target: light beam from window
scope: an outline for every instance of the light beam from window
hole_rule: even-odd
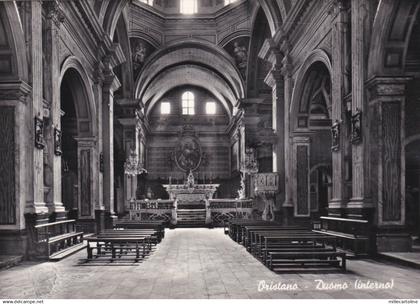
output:
[[[180,3],[180,12],[183,14],[193,14],[197,13],[197,0],[181,0]]]

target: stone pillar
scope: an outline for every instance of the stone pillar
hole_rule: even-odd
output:
[[[0,235],[0,254],[19,255],[25,255],[27,244],[27,233],[24,216],[25,208],[31,184],[30,174],[32,167],[28,165],[28,158],[31,158],[34,144],[31,134],[33,131],[33,118],[30,112],[30,86],[21,80],[16,82],[0,82],[0,136],[1,140],[0,149],[1,168],[0,183],[0,191],[1,195],[0,204],[0,229],[2,232]],[[29,123],[21,123],[29,121]]]
[[[404,141],[405,122],[404,117],[406,84],[409,78],[403,77],[376,77],[368,81],[369,97],[370,119],[375,122],[370,128],[371,140],[369,144],[372,162],[371,168],[372,186],[372,197],[377,204],[377,251],[408,251],[411,247],[411,239],[405,229],[405,164]]]
[[[123,118],[117,119],[123,127],[123,136],[122,141],[123,147],[125,154],[125,159],[128,160],[132,151],[139,157],[138,131],[136,117],[130,118]],[[130,208],[130,201],[136,198],[137,182],[137,176],[133,176],[124,174],[124,186],[123,201],[119,202],[117,208],[118,212],[121,213]]]
[[[273,145],[273,172],[278,173],[279,185],[278,193],[276,196],[276,201],[284,202],[285,194],[285,148],[284,115],[285,106],[284,105],[284,95],[283,78],[277,66],[274,66],[264,80],[272,89],[272,127],[277,140]]]
[[[284,189],[284,201],[282,207],[293,207],[294,204],[292,195],[293,191],[292,188],[291,173],[292,155],[291,151],[290,134],[290,111],[289,111],[292,98],[293,89],[293,85],[291,61],[290,57],[286,54],[283,59],[282,73],[284,81],[284,111],[283,115],[284,121],[284,181],[285,184]]]
[[[106,73],[105,71],[102,95],[102,126],[103,158],[104,165],[103,186],[103,195],[104,205],[108,214],[109,214],[110,226],[116,217],[114,207],[114,154],[113,156],[114,148],[113,139],[114,132],[113,125],[114,93],[120,86],[118,79],[108,66]]]
[[[52,219],[62,219],[66,218],[65,209],[62,202],[61,183],[61,154],[55,148],[55,138],[60,139],[61,125],[60,83],[59,82],[60,69],[59,64],[59,28],[64,17],[61,11],[57,0],[44,2],[46,13],[44,39],[45,37],[44,50],[44,82],[45,93],[44,97],[50,107],[48,123],[45,128],[46,132],[45,136],[46,140],[45,155],[46,159],[43,161],[47,164],[44,169],[45,185],[49,187],[49,194],[46,200]]]
[[[351,22],[352,36],[351,40],[352,60],[352,110],[353,116],[357,111],[361,111],[363,117],[361,122],[362,124],[361,129],[366,131],[369,127],[369,118],[367,115],[367,104],[365,96],[365,85],[367,69],[366,52],[368,40],[368,34],[369,30],[366,27],[366,20],[369,15],[369,0],[351,0]],[[363,132],[361,140],[352,145],[352,170],[353,174],[352,185],[352,197],[347,205],[347,212],[349,216],[356,217],[364,217],[368,215],[368,209],[372,208],[372,204],[369,191],[370,187],[369,169],[369,156],[367,152],[369,144],[369,136],[368,132]]]
[[[337,0],[333,3],[332,12],[332,76],[332,115],[331,119],[333,123],[338,123],[339,131],[338,147],[332,151],[332,198],[328,205],[328,209],[329,215],[341,216],[346,203],[345,190],[345,149],[347,134],[347,129],[343,122],[346,118],[344,114],[346,109],[344,104],[345,86],[344,86],[346,74],[345,54],[348,47],[347,31],[348,23],[347,0]]]
[[[35,138],[41,139],[35,133],[35,124],[34,120],[36,116],[41,122],[43,119],[43,84],[42,55],[43,51],[42,42],[42,5],[41,1],[31,1],[26,8],[30,9],[30,27],[31,37],[29,50],[31,61],[31,74],[32,92],[31,96],[32,102],[32,114],[29,120],[29,124],[32,131],[32,141],[29,150],[32,155],[28,158],[32,160],[27,164],[33,167],[32,175],[28,179],[28,186],[31,190],[27,202],[25,213],[30,214],[28,220],[38,222],[47,221],[48,215],[48,211],[44,199],[44,170],[43,149],[41,146],[35,147]]]
[[[104,81],[103,69],[104,69],[102,62],[98,62],[95,67],[93,81],[94,79],[93,93],[98,114],[96,118],[97,130],[97,139],[96,144],[98,156],[98,178],[94,181],[96,184],[94,188],[95,198],[95,209],[96,231],[102,231],[105,227],[105,209],[103,195],[104,195],[103,182],[104,161],[103,158],[103,137],[102,126],[103,128],[102,119],[102,95],[103,91],[102,89]]]

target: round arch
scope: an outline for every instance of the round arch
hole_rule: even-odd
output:
[[[203,66],[213,70],[226,80],[234,93],[236,98],[239,99],[244,97],[244,84],[239,71],[229,54],[225,51],[208,42],[195,39],[189,39],[175,42],[170,44],[166,47],[157,51],[151,56],[147,60],[136,82],[135,89],[135,97],[141,99],[152,81],[169,66],[173,66],[187,64],[194,64]]]
[[[412,30],[415,20],[420,8],[420,2],[416,1],[408,1],[380,0],[374,20],[372,30],[372,41],[370,44],[368,66],[368,79],[376,75],[399,74],[404,73],[405,63],[405,59]],[[393,22],[398,19],[400,22]]]
[[[8,19],[4,21],[7,22],[11,33],[10,37],[6,37],[12,41],[10,41],[13,55],[12,58],[12,68],[15,75],[20,79],[27,82],[28,80],[28,62],[26,52],[26,46],[22,23],[20,17],[17,6],[15,1],[7,1],[0,3],[0,7],[4,6],[5,10],[4,11],[6,19]]]
[[[320,63],[324,65],[328,71],[331,76],[332,74],[332,66],[331,61],[328,54],[324,50],[320,49],[315,49],[317,50],[312,51],[306,59],[298,70],[292,95],[292,99],[289,110],[290,115],[290,119],[291,131],[294,131],[297,127],[297,120],[299,113],[300,104],[301,104],[307,77],[309,69],[316,63]]]
[[[77,126],[79,133],[88,136],[95,136],[96,132],[96,125],[93,118],[97,117],[96,108],[94,101],[93,93],[91,89],[92,85],[82,64],[75,56],[70,56],[62,63],[59,81],[60,87],[65,76],[68,75],[73,80],[69,83],[72,87],[74,94],[75,105],[78,118],[78,126]]]
[[[231,111],[234,95],[228,85],[216,74],[202,67],[191,65],[185,65],[181,66],[176,66],[166,70],[153,80],[144,96],[144,100],[147,101],[146,108],[146,116],[150,112],[153,107],[165,93],[176,87],[184,85],[191,85],[203,88],[210,92],[221,102],[229,116],[231,116]]]

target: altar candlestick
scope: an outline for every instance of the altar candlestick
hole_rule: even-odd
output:
[[[169,178],[169,185],[171,185],[171,175]]]

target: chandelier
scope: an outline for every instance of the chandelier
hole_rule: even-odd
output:
[[[143,163],[138,157],[134,150],[131,150],[130,154],[125,163],[124,164],[124,172],[126,175],[133,176],[140,175],[147,172],[148,171],[144,168]]]

